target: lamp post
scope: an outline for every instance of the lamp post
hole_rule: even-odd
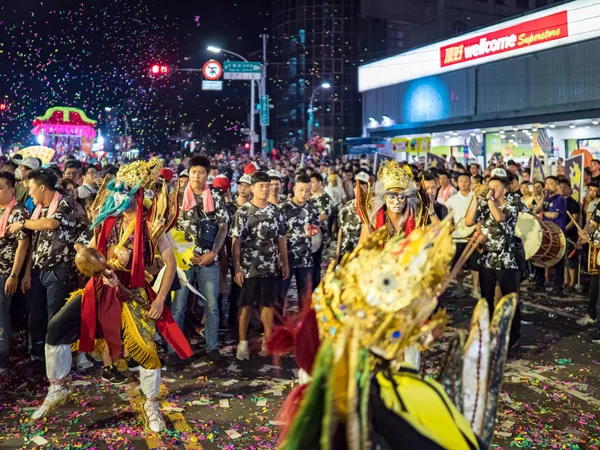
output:
[[[255,80],[251,80],[250,87],[251,92],[250,99],[250,157],[254,156],[254,150],[255,118]],[[236,57],[248,63],[248,59],[234,52],[217,47],[213,46],[208,46],[207,50],[214,53],[223,53],[231,55]]]
[[[331,84],[328,82],[323,82],[320,86],[316,87],[313,91],[310,98],[308,113],[309,113],[308,124],[307,137],[307,141],[312,138],[312,132],[314,120],[314,112],[313,105],[315,96],[319,89],[327,89],[331,88]]]

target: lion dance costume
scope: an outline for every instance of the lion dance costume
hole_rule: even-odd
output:
[[[287,450],[345,450],[448,449],[455,450],[488,448],[493,434],[498,396],[508,344],[508,333],[516,302],[514,295],[502,298],[491,320],[485,299],[479,302],[474,311],[468,340],[461,331],[453,338],[437,381],[424,377],[404,363],[404,350],[413,345],[424,351],[442,334],[449,318],[444,310],[436,311],[437,300],[450,281],[448,266],[454,253],[450,222],[444,221],[436,225],[412,231],[408,237],[388,237],[385,227],[380,228],[337,265],[333,263],[313,295],[311,308],[305,311],[286,341],[276,334],[270,351],[280,354],[275,341],[285,342],[293,349],[300,368],[310,375],[307,383],[299,385],[290,394],[280,413],[280,419],[285,423],[281,435],[280,448]]]
[[[162,166],[160,160],[154,159],[149,162],[140,161],[121,167],[114,180],[102,186],[93,205],[96,248],[107,267],[115,272],[120,284],[116,287],[105,286],[101,275],[92,277],[82,291],[75,292],[57,315],[49,322],[45,348],[47,376],[51,384],[45,400],[31,418],[36,419],[46,416],[69,397],[69,390],[64,384],[71,367],[71,346],[88,353],[106,345],[113,361],[119,358],[124,347],[131,358],[140,364],[140,386],[146,398],[144,410],[148,428],[155,432],[163,431],[165,424],[159,412],[157,399],[160,386],[160,363],[154,338],[157,330],[182,358],[191,357],[192,350],[167,308],[163,308],[161,317],[156,322],[145,315],[156,295],[148,283],[152,278],[144,269],[152,264],[159,240],[176,222],[178,208],[177,191],[169,195],[165,184],[159,195],[155,196],[149,210],[144,209],[144,190],[153,185]],[[122,227],[123,212],[136,210],[136,215],[127,228]]]

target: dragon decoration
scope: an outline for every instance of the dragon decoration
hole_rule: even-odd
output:
[[[449,266],[455,251],[451,236],[451,221],[445,220],[436,225],[416,229],[407,237],[388,237],[385,227],[376,231],[337,265],[333,262],[312,297],[312,306],[305,310],[286,340],[276,334],[268,347],[273,354],[282,354],[285,346],[277,347],[277,340],[288,343],[288,349],[293,349],[304,379],[308,382],[301,384],[290,394],[280,413],[280,418],[285,424],[281,434],[280,449],[349,449],[354,450],[383,449],[488,449],[493,435],[498,398],[508,345],[508,334],[517,299],[515,294],[503,297],[491,319],[485,299],[479,300],[474,311],[468,338],[461,330],[451,339],[448,352],[437,380],[422,377],[416,370],[404,363],[404,354],[412,345],[426,351],[442,335],[449,318],[447,311],[437,309],[438,299],[453,278]]]

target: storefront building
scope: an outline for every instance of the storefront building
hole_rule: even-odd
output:
[[[428,149],[436,154],[477,157],[482,161],[498,153],[510,159],[526,161],[533,153],[544,153],[550,157],[567,157],[575,148],[586,148],[600,160],[600,0],[577,0],[510,20],[448,40],[433,44],[359,67],[359,89],[363,96],[363,140],[390,139],[396,151],[423,155]]]

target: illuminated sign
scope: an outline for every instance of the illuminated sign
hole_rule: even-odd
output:
[[[600,38],[600,0],[576,0],[501,23],[437,43],[422,47],[371,63],[359,66],[359,91],[363,92],[379,88],[469,67],[593,39]]]
[[[545,42],[566,38],[568,34],[567,12],[563,11],[543,18],[527,21],[517,25],[444,46],[440,47],[440,59],[441,67],[449,66],[463,63],[467,61],[484,58],[493,55],[508,52],[522,48],[541,44]]]

